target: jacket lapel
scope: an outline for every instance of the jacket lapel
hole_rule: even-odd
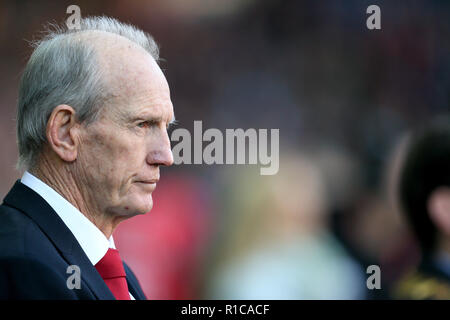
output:
[[[23,212],[35,222],[54,245],[66,262],[70,265],[76,265],[80,267],[82,280],[98,299],[110,300],[114,300],[115,298],[95,268],[92,264],[71,232],[50,205],[37,193],[23,184],[18,180],[4,199],[4,203]]]

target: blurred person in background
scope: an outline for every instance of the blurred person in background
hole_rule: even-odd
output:
[[[328,228],[328,202],[322,174],[313,157],[308,154],[294,154],[281,155],[282,161],[278,175],[271,177],[253,177],[247,174],[240,175],[233,184],[233,203],[226,215],[230,221],[224,225],[229,230],[233,230],[220,239],[215,248],[221,251],[210,273],[206,296],[215,299],[359,299],[364,298],[365,279],[361,269],[334,237]]]
[[[346,247],[350,253],[360,264],[365,270],[372,265],[378,265],[381,271],[380,288],[367,289],[367,299],[389,299],[390,288],[400,275],[417,262],[418,258],[418,251],[406,221],[399,209],[396,190],[398,183],[398,178],[405,152],[406,146],[405,140],[402,135],[393,134],[391,140],[389,150],[385,151],[376,176],[376,181],[373,185],[353,183],[353,188],[360,188],[345,202],[333,207],[335,211],[332,222],[332,228],[338,238]],[[333,179],[338,182],[343,179]]]
[[[413,132],[409,138],[407,150],[398,181],[398,194],[400,204],[420,247],[421,255],[420,263],[414,268],[405,273],[403,277],[396,283],[392,290],[392,297],[396,299],[450,299],[450,124],[449,119],[439,118],[428,125]]]
[[[158,47],[152,37],[134,27],[106,17],[91,17],[80,20],[80,29],[57,28],[51,31],[38,43],[23,73],[19,93],[17,116],[17,134],[19,153],[19,167],[25,170],[22,179],[17,181],[0,206],[0,299],[116,299],[125,300],[146,298],[135,276],[116,250],[112,234],[119,223],[134,216],[150,211],[153,205],[152,193],[160,176],[160,166],[170,166],[173,161],[167,129],[174,117],[168,84],[157,63],[159,56]]]

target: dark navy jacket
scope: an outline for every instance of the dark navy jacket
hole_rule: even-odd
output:
[[[17,181],[6,197],[0,208],[0,299],[81,299],[85,300],[102,299],[114,300],[114,296],[88,258],[71,232],[56,213],[41,196],[23,184]],[[135,276],[128,266],[124,263],[129,291],[137,301],[146,298]],[[69,289],[68,283],[74,283],[67,279],[73,274],[73,270],[68,272],[69,265],[76,265],[80,268],[81,282],[80,288]]]

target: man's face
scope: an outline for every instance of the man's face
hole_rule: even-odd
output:
[[[172,165],[173,159],[167,129],[174,117],[168,84],[161,70],[151,56],[130,46],[122,51],[116,52],[116,56],[107,57],[103,66],[108,68],[109,85],[118,93],[111,103],[104,106],[97,121],[81,128],[80,146],[75,167],[78,183],[88,207],[115,217],[125,218],[150,211],[153,205],[151,193],[155,188],[160,176],[159,165]]]

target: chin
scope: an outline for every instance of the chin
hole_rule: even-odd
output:
[[[125,205],[121,206],[126,210],[127,214],[134,215],[144,214],[150,211],[153,207],[152,191],[154,190],[154,187],[147,187],[147,185],[137,184],[133,184],[131,188],[128,191],[126,198],[121,202]]]
[[[129,214],[134,215],[138,215],[148,213],[153,207],[153,203],[152,196],[150,195],[146,195],[145,197],[141,196],[137,197],[133,197],[133,199],[131,199],[130,203],[132,203],[130,206],[125,206],[126,208],[128,207],[129,209],[130,210],[126,210]]]

